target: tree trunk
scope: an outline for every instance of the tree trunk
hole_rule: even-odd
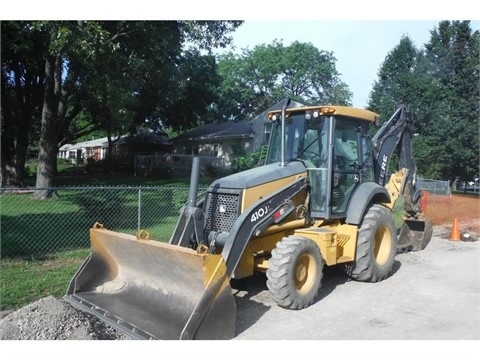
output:
[[[5,127],[6,124],[2,123],[1,151],[1,187],[14,186],[19,186],[16,183],[16,169],[14,161],[15,144],[14,143],[13,138],[7,136],[6,134],[8,131]]]
[[[38,165],[36,181],[36,189],[32,197],[43,199],[49,198],[54,193],[52,188],[56,166],[57,144],[59,124],[57,113],[58,111],[59,97],[61,85],[61,58],[48,55],[45,65],[45,85],[41,124],[41,131],[39,144]]]
[[[452,191],[457,191],[458,181],[459,181],[459,177],[455,177],[455,179],[452,184]]]
[[[23,70],[16,64],[12,65],[15,80],[14,95],[8,90],[6,85],[7,79],[2,75],[2,110],[1,125],[2,129],[1,136],[1,186],[24,186],[26,156],[29,143],[29,132],[31,128],[35,109],[38,105],[36,102],[37,83],[36,77],[31,75],[28,70]]]
[[[55,192],[51,189],[56,171],[58,146],[65,130],[65,121],[69,96],[74,88],[77,80],[80,69],[77,63],[70,59],[67,71],[63,85],[62,83],[63,61],[61,57],[48,55],[45,64],[45,85],[41,124],[41,130],[39,146],[38,165],[36,183],[36,190],[33,196],[37,198],[44,199],[49,198]]]
[[[23,186],[25,174],[25,164],[27,151],[29,143],[29,132],[31,128],[34,110],[36,105],[35,102],[35,90],[36,84],[33,76],[28,70],[22,71],[17,63],[14,67],[15,71],[15,89],[17,101],[18,111],[18,117],[16,123],[16,138],[14,162],[16,170],[16,182],[19,186]]]
[[[24,117],[32,115],[24,109],[19,109],[19,115],[9,121],[2,122],[1,151],[1,186],[12,186],[19,187],[24,186],[25,168],[25,163],[29,140],[28,134],[30,123],[30,121]],[[27,107],[27,104],[20,104],[19,106]]]
[[[0,174],[1,180],[0,179],[1,184],[0,187],[9,187],[13,186],[14,187],[18,186],[15,181],[16,181],[15,166],[14,166],[9,162],[4,160],[4,157],[2,152],[1,171],[1,176]]]
[[[16,183],[20,186],[24,186],[26,156],[29,142],[28,133],[25,131],[21,131],[18,135],[17,139],[15,159],[16,175]]]

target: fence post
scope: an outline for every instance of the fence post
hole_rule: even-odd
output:
[[[137,230],[140,230],[141,224],[141,188],[139,188],[138,191],[138,202],[137,219]]]

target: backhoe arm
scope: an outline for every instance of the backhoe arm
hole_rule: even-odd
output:
[[[420,199],[423,191],[416,189],[416,168],[413,155],[411,138],[413,131],[413,121],[407,106],[401,105],[393,115],[379,130],[372,139],[374,151],[374,163],[375,181],[390,190],[396,187],[395,191],[388,191],[395,196],[391,196],[391,208],[393,208],[398,196],[402,194],[406,215],[399,234],[398,249],[405,251],[416,251],[424,249],[432,238],[432,225],[423,213],[420,204]],[[391,177],[386,185],[388,164],[399,143],[399,171]]]
[[[419,205],[419,200],[422,194],[420,190],[417,190],[415,185],[416,173],[416,167],[413,154],[411,137],[413,132],[413,120],[408,108],[402,104],[393,115],[379,130],[372,139],[374,152],[374,165],[375,181],[382,186],[386,186],[387,178],[388,165],[393,154],[399,144],[399,168],[403,170],[405,174],[400,194],[403,194],[405,210],[413,215],[422,211]]]

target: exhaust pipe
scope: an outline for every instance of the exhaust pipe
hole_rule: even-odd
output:
[[[281,159],[280,166],[283,167],[285,166],[285,140],[286,134],[285,128],[286,114],[286,110],[291,101],[291,99],[287,99],[283,105],[282,107],[281,114]]]

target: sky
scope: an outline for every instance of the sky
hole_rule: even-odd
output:
[[[369,95],[374,82],[378,79],[377,75],[386,57],[399,43],[402,35],[408,35],[417,48],[422,48],[430,39],[431,31],[438,26],[439,20],[391,20],[387,21],[381,20],[302,20],[288,21],[247,19],[233,34],[233,44],[236,48],[235,52],[245,48],[253,49],[256,44],[271,44],[275,39],[280,40],[285,47],[295,41],[310,43],[320,50],[331,51],[336,59],[336,69],[340,73],[340,77],[349,87],[353,94],[353,106],[366,108]],[[472,21],[471,26],[473,30],[480,30],[480,21]]]

